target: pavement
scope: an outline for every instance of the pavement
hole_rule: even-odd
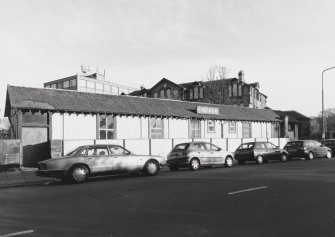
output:
[[[54,181],[56,179],[51,178],[41,177],[36,176],[35,173],[35,169],[31,169],[23,168],[21,170],[15,169],[7,171],[1,171],[0,174],[0,188],[19,187],[35,185],[47,184]]]

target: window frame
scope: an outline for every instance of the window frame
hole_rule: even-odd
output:
[[[252,138],[252,123],[250,122],[243,122],[242,125],[242,138]],[[248,136],[246,136],[246,132],[245,134],[246,129],[248,129]],[[245,126],[248,125],[248,127]]]
[[[116,139],[116,116],[112,115],[100,115],[98,116],[97,117],[97,135],[98,139],[103,140],[109,140]],[[108,118],[113,118],[113,128],[108,128],[107,123],[108,125]],[[101,118],[104,117],[106,118],[106,120],[105,124],[106,128],[101,128]],[[112,138],[108,138],[108,132],[112,131]],[[102,138],[101,133],[101,131],[105,131],[105,136],[106,137]]]
[[[215,133],[215,120],[207,120],[207,132],[210,133]],[[212,122],[214,124],[209,124]]]
[[[201,138],[201,121],[196,119],[190,119],[189,126],[189,137],[192,138]],[[198,128],[195,128],[197,127],[192,125],[199,125]]]
[[[236,125],[237,127],[236,121],[232,121],[228,122],[228,128],[229,134],[236,134]]]
[[[149,118],[149,139],[164,139],[164,119],[162,118]],[[155,121],[155,125],[157,126],[157,120],[160,120],[161,122],[161,127],[159,128],[152,127],[152,125],[154,125],[153,121]],[[156,131],[161,131],[160,133]]]

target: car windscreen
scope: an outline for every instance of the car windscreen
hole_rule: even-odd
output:
[[[75,156],[79,154],[83,148],[83,146],[79,146],[81,147],[78,147],[75,149],[66,154],[65,156]]]
[[[180,144],[176,145],[174,149],[172,150],[175,151],[180,151],[187,150],[189,146],[189,143],[183,143],[185,144]]]
[[[290,142],[286,144],[286,146],[287,148],[292,147],[302,147],[303,146],[303,142],[301,141],[296,141],[294,142]]]

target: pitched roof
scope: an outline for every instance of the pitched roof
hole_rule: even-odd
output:
[[[107,114],[116,114],[140,116],[174,117],[179,118],[188,118],[209,119],[228,120],[270,122],[281,122],[280,117],[274,111],[265,109],[256,109],[243,107],[203,103],[152,98],[147,98],[131,96],[110,95],[82,92],[67,90],[47,89],[7,86],[7,96],[5,116],[10,116],[10,108],[33,110],[38,110],[56,112],[96,113]],[[203,106],[219,108],[219,114],[215,115],[197,114],[196,110],[197,106]]]

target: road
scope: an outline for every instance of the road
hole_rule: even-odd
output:
[[[110,236],[116,237],[133,236],[248,236],[280,237],[295,236],[335,236],[335,159],[317,159],[312,161],[298,160],[284,163],[276,162],[260,165],[253,164],[237,165],[232,168],[206,168],[195,172],[186,170],[159,173],[156,177],[112,176],[92,179],[81,185],[54,183],[16,188],[0,189],[0,237],[15,233],[19,236]]]

